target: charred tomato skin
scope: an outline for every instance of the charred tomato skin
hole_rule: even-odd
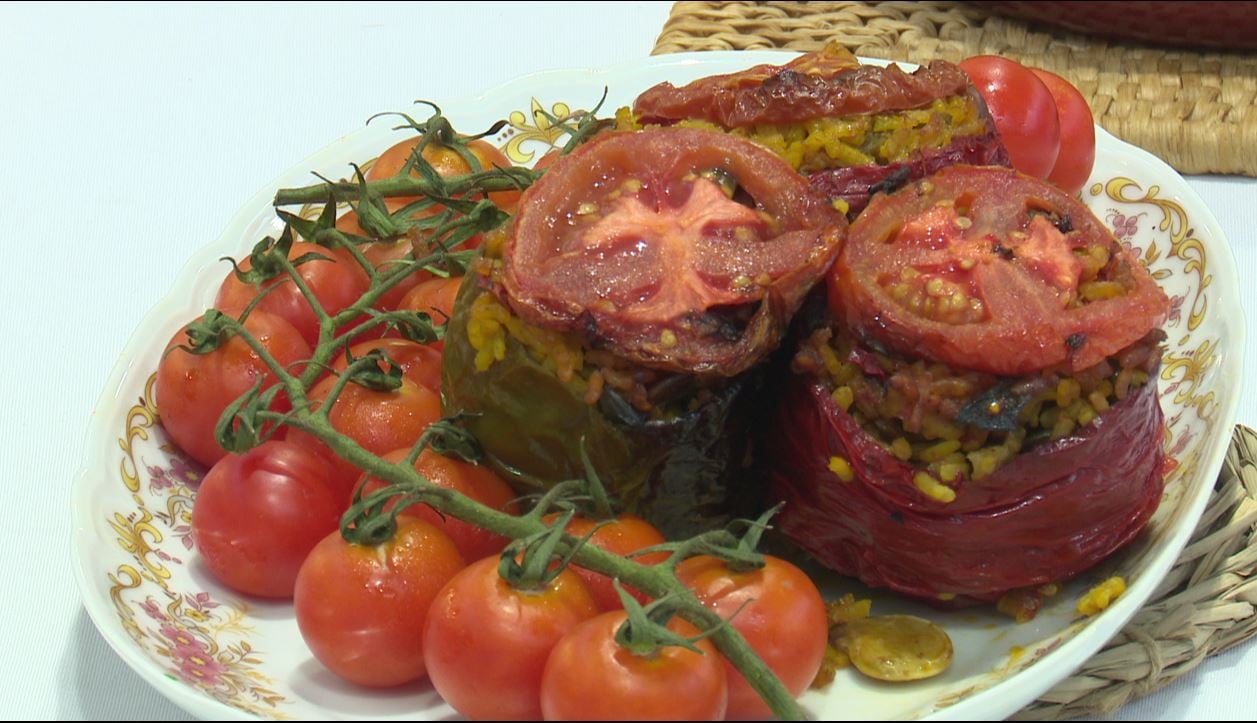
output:
[[[771,466],[771,497],[786,504],[774,524],[828,568],[860,578],[864,583],[929,600],[990,601],[1013,589],[1064,580],[1084,571],[1127,543],[1144,527],[1157,507],[1164,486],[1163,419],[1154,383],[1145,384],[1073,435],[1029,450],[982,480],[981,488],[965,496],[965,482],[951,505],[931,500],[912,488],[915,468],[898,460],[833,401],[824,385],[808,375],[795,375],[789,379],[766,444]],[[849,461],[854,479],[842,482],[827,466],[833,456]]]
[[[845,233],[845,220],[778,156],[751,141],[711,131],[673,128],[605,134],[561,159],[525,193],[504,248],[501,270],[494,275],[497,294],[520,317],[531,324],[581,335],[587,344],[640,364],[665,370],[732,377],[758,363],[777,345],[788,322],[808,292],[833,262]]]
[[[852,226],[847,241],[827,280],[830,311],[836,320],[851,327],[861,338],[912,357],[924,357],[960,368],[1007,376],[1020,376],[1048,368],[1085,369],[1139,340],[1168,316],[1169,300],[1141,264],[1085,206],[1051,184],[1008,169],[957,165],[913,183],[887,196],[876,196]],[[895,296],[897,282],[906,274],[921,283],[935,278],[976,306],[944,319],[912,308]],[[1123,294],[1079,304],[1079,254],[1098,248],[1109,260],[1105,273],[1126,283]]]

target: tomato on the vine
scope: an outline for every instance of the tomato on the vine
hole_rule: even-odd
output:
[[[374,547],[348,543],[337,530],[316,544],[297,575],[294,598],[295,613],[301,634],[314,656],[333,673],[355,684],[372,687],[389,687],[417,680],[425,676],[424,637],[427,610],[442,587],[462,569],[465,563],[451,540],[425,521],[400,517],[394,539]]]
[[[431,140],[421,152],[422,157],[443,177],[466,175],[475,171],[486,171],[495,168],[510,168],[513,164],[501,151],[483,139],[476,139],[467,143],[467,149],[479,168],[473,168],[462,154],[453,148]],[[377,158],[365,175],[368,181],[384,179],[399,175],[422,136],[416,136],[393,145]],[[496,206],[509,213],[514,213],[522,192],[515,190],[489,192],[488,197]],[[395,210],[422,197],[392,197],[385,200],[390,210]],[[418,172],[412,170],[412,175],[419,176]]]
[[[271,378],[270,370],[256,352],[238,336],[232,337],[213,351],[203,354],[194,354],[181,347],[189,344],[186,326],[172,337],[158,366],[155,388],[156,401],[163,428],[180,449],[201,464],[211,466],[226,454],[215,438],[215,427],[226,408],[252,387],[259,378]],[[279,317],[256,309],[246,320],[243,326],[281,365],[288,367],[311,356],[311,348],[293,326]],[[283,411],[283,400],[276,400],[275,411]]]
[[[676,571],[678,579],[695,593],[697,598],[723,618],[732,618],[730,625],[742,635],[753,650],[778,677],[791,695],[797,697],[811,684],[820,668],[828,638],[828,623],[824,601],[815,585],[804,572],[785,560],[765,555],[763,568],[736,572],[721,560],[706,556],[693,557],[681,562]],[[742,675],[726,661],[729,702],[726,716],[731,719],[768,717],[771,711]]]
[[[441,418],[439,395],[403,376],[400,388],[389,391],[377,391],[353,382],[347,384],[327,415],[333,429],[352,439],[371,453],[380,455],[413,445],[429,425]],[[300,430],[291,430],[288,439],[320,450],[333,466],[334,476],[346,500],[361,473],[357,467],[336,455],[314,436]],[[327,397],[338,379],[332,376],[318,383],[308,394],[312,407],[318,407]]]
[[[459,712],[471,719],[532,720],[541,719],[540,685],[544,666],[556,642],[579,624],[600,612],[577,575],[566,569],[539,590],[516,589],[499,575],[497,555],[471,564],[443,588],[429,610],[424,637],[424,651],[430,679],[438,694]]]
[[[287,441],[270,440],[240,455],[228,454],[213,466],[197,489],[192,515],[192,536],[203,563],[220,582],[239,592],[262,597],[291,598],[300,565],[317,543],[337,528],[346,503],[333,483],[325,460],[318,453]]]
[[[1076,87],[1060,76],[1045,70],[1031,68],[1031,72],[1041,80],[1051,93],[1055,101],[1060,129],[1060,152],[1048,178],[1067,192],[1073,194],[1079,192],[1087,181],[1094,166],[1096,141],[1093,115],[1087,101]]]
[[[435,324],[445,323],[452,315],[455,302],[463,277],[458,276],[446,278],[435,278],[421,282],[412,288],[396,307],[400,310],[423,312],[429,315]],[[443,349],[443,342],[433,342],[434,348]]]
[[[617,555],[625,556],[643,549],[666,543],[666,539],[652,524],[637,516],[625,514],[610,520],[595,520],[579,516],[572,517],[565,530],[568,534],[581,539],[593,531],[587,543]],[[593,598],[602,610],[616,610],[624,607],[610,577],[576,565],[570,568],[579,575]],[[631,558],[636,562],[646,565],[658,564],[669,556],[665,551]],[[625,590],[644,603],[650,599],[647,595],[625,585]],[[558,514],[546,515],[545,521],[551,524],[557,520]]]
[[[486,467],[456,460],[425,449],[420,454],[413,467],[429,481],[441,487],[454,490],[467,497],[494,509],[514,514],[516,494],[500,477]],[[442,530],[455,544],[465,559],[476,560],[500,553],[510,540],[477,526],[437,512],[427,504],[413,504],[402,511],[401,515],[425,520]],[[385,486],[384,482],[375,477],[365,475],[360,484],[363,497]],[[382,456],[385,461],[397,463],[403,460],[409,455],[410,449],[400,449]]]
[[[395,240],[380,240],[360,245],[359,250],[377,272],[386,274],[402,261],[412,257],[414,247],[412,240],[408,236]],[[430,272],[420,268],[405,276],[381,295],[374,306],[378,310],[393,310],[409,290],[419,283],[433,277]],[[335,226],[343,233],[371,239],[370,234],[359,225],[357,211],[350,210],[338,217]],[[464,248],[472,248],[472,241],[465,243]]]
[[[831,314],[861,335],[900,353],[926,357],[959,368],[1006,376],[1020,376],[1059,365],[1078,372],[1135,343],[1167,317],[1169,300],[1142,265],[1086,207],[1054,185],[1003,168],[954,166],[888,195],[878,195],[853,224],[844,249],[832,269],[828,287]]]
[[[695,641],[701,653],[678,646],[666,646],[642,656],[620,646],[615,640],[617,631],[628,617],[623,610],[606,612],[577,626],[557,643],[546,662],[541,683],[541,705],[545,720],[583,721],[588,720],[722,720],[725,715],[727,699],[726,670],[721,658],[709,640]],[[678,618],[673,618],[668,627],[688,639],[700,634],[694,626]]]
[[[1040,79],[1027,68],[1015,61],[997,56],[984,55],[965,59],[958,64],[970,78],[985,102],[1014,168],[1024,173],[1046,179],[1056,163],[1061,145],[1061,130],[1053,95]]]
[[[442,358],[441,350],[432,344],[422,344],[406,339],[390,337],[362,342],[352,345],[348,353],[355,359],[362,357],[374,350],[379,350],[400,368],[403,376],[439,395]],[[345,354],[338,354],[331,360],[331,368],[335,371],[343,371],[349,363]]]
[[[215,299],[215,307],[226,313],[237,315],[263,291],[266,295],[255,308],[275,314],[292,324],[310,345],[317,344],[319,334],[319,320],[313,308],[289,275],[284,272],[260,284],[242,282],[232,270],[223,281]],[[321,306],[330,315],[334,315],[357,301],[368,288],[368,277],[358,263],[343,252],[304,242],[293,242],[287,258],[295,260],[308,254],[317,254],[320,258],[312,258],[298,265],[297,272]],[[239,262],[239,269],[249,271],[252,267],[252,260],[246,257]]]

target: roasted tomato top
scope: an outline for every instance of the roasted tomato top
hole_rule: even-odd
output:
[[[945,61],[933,61],[909,74],[896,66],[863,66],[847,51],[833,44],[820,51],[806,54],[783,66],[761,65],[736,73],[702,78],[679,88],[666,81],[647,90],[637,98],[632,109],[642,124],[666,124],[685,119],[701,119],[728,128],[804,121],[817,118],[913,109],[927,105],[936,99],[966,92],[970,81],[960,67]]]
[[[888,196],[876,196],[851,228],[848,241],[829,278],[830,311],[870,341],[911,356],[928,358],[960,368],[1013,377],[1056,366],[1078,372],[1133,344],[1166,319],[1169,301],[1147,272],[1085,206],[1053,186],[1008,169],[954,166]]]
[[[749,141],[714,132],[678,128],[604,135],[562,159],[525,193],[493,278],[499,294],[524,321],[580,335],[587,343],[649,367],[730,377],[750,367],[775,347],[787,322],[809,290],[831,265],[845,232],[845,221],[827,203],[811,194],[806,181],[774,154]]]

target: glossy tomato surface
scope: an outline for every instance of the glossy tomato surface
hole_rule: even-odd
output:
[[[348,383],[327,414],[334,430],[349,437],[371,453],[379,455],[413,445],[429,425],[441,418],[439,395],[403,376],[400,388],[389,391],[374,390],[352,382]],[[321,442],[306,432],[294,429],[288,436],[293,441],[320,450],[333,466],[334,476],[347,500],[361,473],[357,467],[336,455]],[[317,407],[325,400],[337,381],[335,377],[329,377],[316,384],[309,394],[310,402]]]
[[[414,467],[424,478],[440,487],[450,489],[499,511],[516,513],[515,493],[502,479],[486,467],[456,460],[425,449],[416,460]],[[420,503],[409,506],[400,514],[425,520],[448,535],[465,559],[476,560],[500,553],[510,540],[472,524],[438,512],[428,505]],[[376,477],[365,476],[359,484],[363,497],[384,487],[384,483]],[[383,456],[384,461],[396,463],[406,459],[410,452],[409,448],[396,450]]]
[[[534,324],[581,334],[590,342],[631,360],[664,369],[731,376],[750,367],[775,346],[791,314],[833,260],[845,229],[845,221],[825,202],[811,194],[806,181],[777,156],[750,141],[715,132],[686,129],[661,129],[651,131],[605,134],[558,161],[526,194],[505,246],[503,270],[496,279],[515,314]]]
[[[213,466],[198,488],[192,515],[192,534],[199,557],[219,581],[239,592],[262,597],[291,598],[296,578],[304,559],[318,542],[338,528],[340,516],[347,506],[332,480],[325,460],[318,453],[289,442],[272,440],[239,455],[228,454]]]
[[[332,359],[331,366],[334,371],[343,371],[347,368],[350,358],[358,359],[377,349],[400,368],[403,376],[435,393],[439,393],[442,358],[441,350],[430,344],[422,344],[402,338],[385,338],[356,343],[349,348],[348,355],[339,354]],[[381,364],[381,371],[387,371],[387,364]]]
[[[1087,181],[1094,166],[1096,141],[1093,114],[1086,100],[1075,86],[1060,76],[1037,68],[1030,69],[1052,94],[1056,106],[1060,131],[1060,151],[1048,179],[1070,193],[1078,193]]]
[[[425,655],[432,684],[444,700],[462,714],[473,720],[536,720],[542,717],[540,690],[543,670],[550,652],[565,634],[600,612],[578,577],[567,569],[540,590],[516,590],[498,574],[499,557],[494,556],[472,563],[443,588],[429,611],[424,640]]]
[[[1170,302],[1144,268],[1082,204],[1053,185],[1004,168],[953,166],[888,196],[877,196],[853,225],[847,242],[829,277],[830,312],[865,338],[916,359],[922,357],[961,368],[1013,377],[1052,367],[1081,371],[1132,344],[1165,320]],[[1085,294],[1089,282],[1101,282],[1110,295],[1092,299]]]
[[[1010,157],[1012,166],[1022,172],[1040,178],[1047,178],[1056,163],[1061,143],[1061,130],[1052,93],[1028,68],[1008,58],[987,55],[968,58],[959,64],[983,98]]]
[[[615,639],[618,630],[628,617],[623,611],[611,611],[584,622],[562,638],[551,653],[545,665],[541,686],[541,705],[545,720],[577,721],[596,720],[724,720],[727,699],[725,665],[709,640],[697,641],[698,653],[679,646],[667,646],[648,654],[638,654],[620,646]],[[688,638],[698,637],[699,629],[675,617],[668,625],[672,630]]]
[[[814,583],[798,567],[780,558],[765,555],[765,565],[759,569],[736,571],[719,559],[700,555],[686,560],[677,567],[677,578],[693,591],[698,599],[731,624],[795,697],[801,695],[815,678],[820,668],[828,638],[828,623],[824,601]],[[728,706],[726,716],[731,719],[771,718],[771,711],[742,675],[726,660],[725,665],[728,681]]]
[[[423,652],[423,639],[427,610],[443,585],[464,568],[464,561],[448,537],[424,521],[402,518],[393,539],[374,548],[348,543],[337,530],[322,540],[310,554],[297,577],[294,601],[297,622],[304,640],[316,658],[332,672],[349,681],[366,687],[391,687],[423,678],[426,671]]]
[[[215,429],[220,417],[229,405],[254,386],[259,378],[265,380],[272,376],[265,362],[244,340],[237,336],[227,340],[214,350],[204,354],[196,354],[188,350],[190,344],[185,327],[172,337],[158,366],[155,394],[163,428],[180,449],[203,465],[211,466],[226,454],[215,438]],[[288,366],[311,357],[311,348],[292,325],[280,318],[256,309],[246,320],[244,327],[279,363]]]
[[[242,282],[233,271],[225,278],[215,299],[215,307],[229,314],[238,315],[261,293],[266,293],[256,308],[275,314],[292,324],[311,346],[317,344],[319,333],[319,319],[313,307],[287,273],[282,271],[265,281],[254,283]],[[357,301],[368,288],[369,280],[364,270],[348,255],[312,243],[294,242],[287,257],[295,262],[308,255],[308,259],[295,265],[297,272],[327,314],[334,315]],[[238,263],[242,271],[252,270],[252,261],[247,257]]]
[[[626,556],[643,549],[666,543],[666,538],[652,525],[638,516],[625,514],[608,520],[595,520],[575,515],[569,522],[565,530],[573,536],[587,539],[587,543],[617,555]],[[570,568],[579,575],[590,593],[602,610],[616,610],[624,607],[611,577],[574,565]],[[632,557],[634,561],[647,565],[657,564],[669,556],[665,551]],[[649,597],[628,585],[624,589],[644,604],[649,601]],[[558,514],[551,514],[544,519],[551,524],[556,520]]]

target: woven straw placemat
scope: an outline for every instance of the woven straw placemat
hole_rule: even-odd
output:
[[[1065,32],[1039,33],[1020,21],[1001,17],[973,4],[960,2],[677,2],[653,52],[766,48],[814,50],[834,39],[858,55],[904,61],[939,58],[955,61],[978,54],[1004,55],[1061,74],[1077,85],[1092,107],[1097,123],[1118,137],[1154,153],[1183,173],[1224,173],[1257,176],[1257,56],[1251,54],[1207,52],[1122,44]]]

